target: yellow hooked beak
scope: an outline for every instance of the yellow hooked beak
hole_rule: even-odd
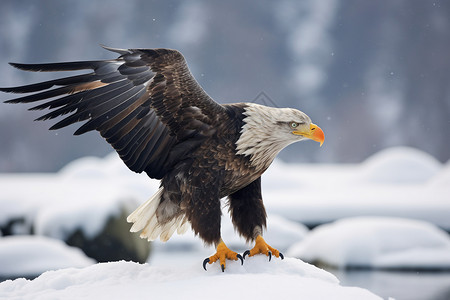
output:
[[[303,136],[312,140],[320,143],[320,145],[321,147],[323,143],[325,138],[324,135],[324,133],[320,127],[312,123],[310,125],[310,129],[306,131],[296,130],[293,131],[293,134]]]

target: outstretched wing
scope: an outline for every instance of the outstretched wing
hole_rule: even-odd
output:
[[[121,55],[116,59],[110,60],[36,64],[10,64],[16,68],[28,71],[60,71],[93,70],[90,73],[62,78],[29,85],[7,88],[0,88],[0,91],[15,93],[32,93],[29,95],[6,101],[8,103],[27,103],[41,101],[45,102],[29,109],[34,110],[50,109],[50,112],[36,120],[45,120],[66,116],[49,129],[58,129],[80,121],[86,121],[75,133],[75,136],[96,129],[114,148],[128,167],[135,172],[145,172],[152,178],[162,178],[170,165],[196,147],[207,137],[214,133],[214,122],[225,109],[209,97],[198,84],[190,72],[184,58],[179,51],[167,49],[116,49],[104,47]]]

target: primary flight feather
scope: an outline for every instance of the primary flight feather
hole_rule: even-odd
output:
[[[142,238],[168,240],[174,232],[183,233],[190,227],[205,243],[217,245],[217,253],[206,259],[204,265],[218,261],[224,271],[226,259],[242,260],[242,256],[227,248],[221,237],[220,227],[221,211],[220,198],[228,197],[229,209],[233,223],[239,234],[249,241],[255,241],[255,247],[243,254],[252,256],[258,253],[283,257],[281,253],[267,244],[262,237],[263,229],[266,225],[266,214],[261,195],[261,176],[282,149],[292,143],[307,139],[323,143],[324,139],[323,131],[303,112],[289,108],[275,108],[251,103],[219,104],[209,97],[192,76],[181,52],[169,49],[119,49],[104,47],[121,55],[117,59],[90,61],[37,64],[10,64],[20,70],[45,72],[58,71],[92,70],[88,73],[29,85],[0,89],[4,92],[30,94],[5,102],[12,103],[44,102],[29,109],[34,110],[47,109],[51,111],[36,120],[46,120],[64,116],[49,129],[57,129],[79,122],[85,122],[74,134],[78,135],[96,129],[117,152],[128,168],[135,172],[146,172],[149,177],[161,180],[160,188],[152,197],[133,212],[127,220],[132,223],[131,232],[140,232]]]

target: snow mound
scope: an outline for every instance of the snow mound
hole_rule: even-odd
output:
[[[81,192],[75,192],[69,195],[64,196],[61,202],[56,202],[52,205],[41,207],[35,217],[34,224],[36,234],[64,240],[77,229],[81,229],[87,238],[92,238],[98,234],[103,228],[109,217],[119,215],[123,207],[133,207],[137,201],[126,193],[113,187],[109,189],[107,187],[97,190],[89,188],[87,193]],[[67,191],[71,190],[68,187]]]
[[[440,188],[438,187],[446,188],[450,187],[450,161],[444,165],[444,166],[439,173],[435,176],[427,183],[434,188]],[[449,193],[449,197],[450,199],[450,195]]]
[[[64,176],[74,178],[82,178],[84,179],[89,178],[94,179],[103,178],[108,176],[108,172],[105,172],[104,167],[108,165],[104,163],[103,159],[96,157],[86,156],[88,157],[79,158],[69,163],[62,168],[59,173]]]
[[[139,174],[131,172],[120,158],[116,152],[112,152],[103,158],[89,156],[76,159],[65,166],[59,171],[60,174],[67,177],[78,178],[90,178],[95,179],[107,177],[123,176],[127,178],[134,177],[143,177],[148,178],[146,175],[142,176]]]
[[[23,228],[15,227],[13,234],[19,234],[30,233],[29,228],[34,227],[37,234],[63,239],[66,235],[79,228],[89,237],[95,236],[99,232],[109,217],[118,215],[125,209],[131,212],[157,189],[158,183],[141,174],[131,173],[115,153],[104,158],[87,157],[78,159],[70,163],[59,172],[54,174],[21,174],[0,176],[0,187],[2,191],[0,198],[0,225],[8,224],[12,220],[23,220]]]
[[[85,267],[93,264],[95,261],[85,256],[82,251],[77,248],[67,246],[64,242],[44,237],[34,236],[9,236],[0,238],[0,277],[4,277],[8,278],[20,276],[36,276],[46,271],[72,267]]]
[[[356,218],[343,219],[330,224],[322,225],[314,229],[303,241],[292,246],[288,251],[288,255],[298,257],[310,262],[319,262],[341,268],[345,267],[395,269],[450,269],[450,238],[447,233],[427,222],[397,218],[369,217],[358,217]]]
[[[422,183],[428,180],[439,172],[442,166],[440,162],[430,155],[417,149],[406,147],[397,147],[393,148],[388,148],[377,153],[366,160],[363,165],[364,170],[361,178],[370,182],[381,183]]]
[[[126,191],[131,191],[138,196],[142,197],[142,201],[146,200],[152,194],[159,188],[159,181],[150,179],[145,173],[138,174],[130,171],[120,158],[116,152],[113,152],[103,158],[93,157],[82,157],[71,162],[64,167],[56,174],[58,178],[63,179],[66,181],[84,182],[88,181],[97,182],[108,182],[110,186],[118,186],[123,187]]]
[[[139,299],[143,297],[150,297],[154,299],[202,299],[206,296],[213,296],[214,300],[227,299],[312,299],[380,300],[381,298],[364,289],[353,287],[346,287],[340,286],[337,279],[329,273],[296,259],[290,258],[283,260],[273,260],[269,264],[266,257],[260,256],[245,260],[244,267],[237,262],[229,262],[225,273],[221,272],[217,265],[211,265],[206,273],[199,264],[192,266],[164,267],[155,267],[129,262],[102,263],[81,269],[72,268],[46,272],[34,280],[19,279],[0,283],[0,298],[37,299],[44,294],[46,299],[88,299],[107,299]]]

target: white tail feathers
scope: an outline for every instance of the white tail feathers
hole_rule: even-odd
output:
[[[166,242],[173,234],[176,229],[178,234],[184,234],[188,228],[188,223],[184,215],[179,216],[163,224],[159,224],[156,212],[158,208],[163,191],[162,186],[151,198],[141,205],[132,213],[127,217],[127,222],[134,223],[129,231],[134,232],[142,231],[139,237],[148,239],[148,241],[152,241],[158,238],[159,235],[161,241]]]

